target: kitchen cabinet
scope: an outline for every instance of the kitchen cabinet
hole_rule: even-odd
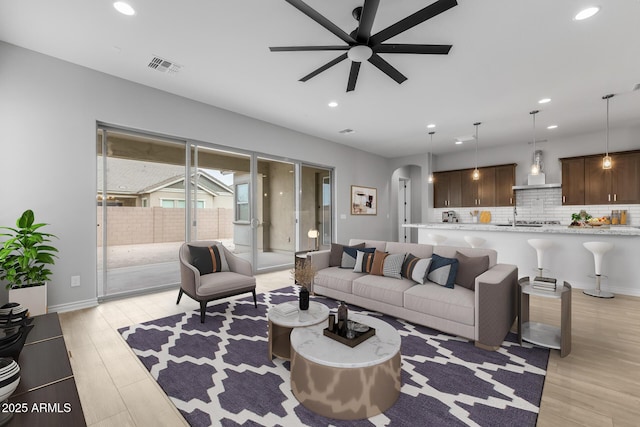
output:
[[[474,181],[472,177],[474,169],[462,170],[462,179],[461,198],[463,207],[471,207],[492,206],[496,206],[496,171],[494,167],[485,167],[479,168],[480,180]]]
[[[589,156],[584,158],[585,189],[584,204],[640,204],[640,152],[627,152],[625,153],[611,153],[613,167],[608,170],[602,169],[602,156]]]
[[[515,172],[516,164],[510,164],[506,165],[495,166],[495,206],[513,206],[515,203],[515,198],[512,187],[515,185]]]
[[[477,182],[472,180],[473,169],[467,169],[434,173],[434,208],[468,207],[512,206],[515,202],[512,188],[515,183],[515,164],[483,167],[479,168],[480,178]]]
[[[585,205],[585,158],[581,157],[579,158],[561,159],[562,167],[562,205]]]
[[[438,172],[434,173],[434,181],[433,185],[434,191],[434,208],[461,207],[462,170],[455,170],[457,171]]]

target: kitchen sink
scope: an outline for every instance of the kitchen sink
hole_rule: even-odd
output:
[[[542,224],[516,224],[516,227],[541,227],[544,225]],[[513,227],[513,225],[511,224],[507,224],[502,223],[498,224],[494,224],[494,225],[504,227]]]

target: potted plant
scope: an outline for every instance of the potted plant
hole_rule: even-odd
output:
[[[5,233],[0,233],[0,236],[8,238],[0,245],[0,280],[6,280],[9,291],[9,301],[19,303],[27,308],[32,316],[47,313],[47,283],[52,273],[48,266],[54,264],[55,253],[59,251],[49,244],[55,235],[40,231],[40,229],[48,224],[35,222],[33,210],[27,210],[16,220],[16,228],[8,227],[0,227]]]

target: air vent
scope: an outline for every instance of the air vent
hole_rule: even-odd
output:
[[[148,67],[164,73],[170,74],[174,74],[178,72],[182,67],[174,62],[162,58],[155,55],[148,65]]]
[[[344,129],[338,132],[341,134],[351,134],[356,132],[352,129],[346,128],[348,129]]]

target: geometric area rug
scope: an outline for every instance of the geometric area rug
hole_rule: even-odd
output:
[[[201,325],[198,310],[179,314],[119,329],[121,335],[191,426],[396,426],[535,426],[550,350],[519,344],[511,332],[498,351],[493,352],[476,348],[472,342],[431,329],[353,306],[349,310],[375,316],[395,327],[401,336],[402,383],[400,397],[394,405],[383,413],[365,420],[343,421],[323,417],[308,410],[297,401],[290,389],[289,362],[276,358],[269,360],[266,313],[271,306],[298,298],[298,287],[291,286],[258,295],[258,309],[254,308],[252,296],[209,306],[205,323]],[[311,297],[335,311],[337,304],[334,300],[322,297]]]

